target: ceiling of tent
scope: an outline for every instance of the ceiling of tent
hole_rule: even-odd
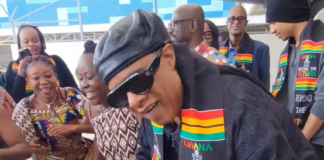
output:
[[[312,9],[311,17],[314,18],[319,12],[321,10],[324,8],[324,0],[308,0],[311,4],[311,11]],[[262,5],[265,7],[269,0],[222,0],[224,1],[228,1],[242,3],[246,3],[258,5]],[[259,7],[259,9],[263,9],[260,6]]]

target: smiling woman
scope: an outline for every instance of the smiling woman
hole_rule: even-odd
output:
[[[18,40],[18,49],[21,50],[30,51],[28,55],[40,55],[45,56],[50,59],[51,62],[57,72],[57,85],[64,87],[72,87],[77,88],[77,85],[72,75],[64,61],[60,57],[56,55],[49,55],[45,52],[46,46],[44,37],[40,31],[36,26],[28,25],[23,25],[19,27],[17,38]],[[9,63],[6,73],[6,77],[7,81],[5,88],[17,103],[25,97],[30,96],[33,92],[32,88],[25,82],[25,73],[23,65],[25,56],[25,54],[20,56],[18,59],[13,61]]]
[[[85,111],[77,105],[80,101],[84,100],[84,96],[74,88],[63,88],[57,87],[57,82],[55,69],[49,59],[45,56],[38,56],[26,57],[23,64],[26,80],[31,89],[34,91],[32,95],[21,100],[16,106],[12,117],[16,124],[24,134],[26,139],[29,143],[38,160],[60,159],[71,160],[81,160],[88,159],[91,152],[90,149],[93,143],[89,140],[83,139],[81,135],[83,133],[93,133],[89,120],[85,116]]]
[[[84,108],[88,113],[88,117],[96,133],[96,140],[94,144],[94,150],[93,159],[97,160],[124,159],[128,159],[133,160],[135,154],[138,148],[138,144],[137,140],[138,134],[138,126],[139,126],[136,115],[126,108],[120,109],[116,109],[111,107],[107,104],[106,97],[109,91],[106,85],[104,85],[95,69],[93,65],[93,55],[96,45],[93,41],[87,41],[84,46],[85,48],[84,54],[80,58],[76,73],[81,88],[85,93],[88,100],[80,103],[80,108]],[[116,146],[113,148],[103,145],[101,145],[110,142]],[[96,144],[100,144],[101,148]]]

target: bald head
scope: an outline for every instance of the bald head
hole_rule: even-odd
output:
[[[236,6],[234,7],[230,10],[228,18],[229,17],[230,17],[235,14],[241,14],[239,15],[247,17],[247,13],[244,7],[240,6]]]
[[[194,4],[188,4],[179,7],[175,10],[174,15],[178,15],[176,16],[182,19],[195,19],[197,22],[197,31],[199,32],[203,32],[204,30],[204,19],[205,21],[204,12],[200,5]]]
[[[204,21],[205,19],[203,10],[199,5],[193,4],[187,4],[189,5],[184,5],[177,8],[174,12],[171,23],[168,30],[171,38],[174,43],[179,43],[186,42],[189,46],[192,49],[202,42],[203,41],[204,27]]]
[[[227,27],[230,35],[239,36],[243,35],[248,22],[247,17],[247,13],[244,7],[240,6],[235,6],[230,10],[227,21]]]

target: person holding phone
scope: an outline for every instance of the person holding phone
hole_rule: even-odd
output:
[[[84,133],[93,133],[93,130],[88,119],[86,117],[86,111],[80,106],[76,106],[85,98],[80,92],[73,88],[69,87],[62,88],[57,86],[56,81],[57,81],[55,68],[47,57],[42,55],[37,55],[35,56],[29,56],[25,58],[23,69],[25,72],[27,82],[34,91],[32,95],[21,100],[16,106],[13,113],[12,118],[16,125],[20,128],[26,139],[29,143],[38,160],[50,160],[54,159],[77,160],[86,160],[91,157],[91,153],[92,141],[83,138],[81,134]]]
[[[6,75],[7,82],[6,83],[5,88],[17,103],[22,99],[26,97],[32,95],[33,91],[29,85],[25,80],[25,72],[22,66],[25,64],[24,59],[26,56],[37,55],[43,55],[48,57],[55,68],[57,75],[57,85],[63,87],[72,87],[77,88],[77,85],[75,81],[73,76],[65,63],[59,56],[55,55],[49,55],[45,52],[46,46],[44,37],[38,28],[38,27],[30,25],[23,25],[19,27],[17,38],[18,40],[18,47],[20,51],[19,54],[19,58],[9,63],[7,70]]]

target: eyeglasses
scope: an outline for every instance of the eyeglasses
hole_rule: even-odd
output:
[[[110,92],[107,96],[107,101],[110,106],[116,108],[121,108],[128,107],[129,104],[128,99],[127,93],[130,92],[138,95],[142,95],[148,92],[151,88],[153,84],[154,80],[154,76],[158,70],[159,69],[161,56],[162,49],[163,48],[159,49],[156,55],[150,64],[147,68],[147,69],[139,71],[135,73],[128,78],[122,83]]]
[[[212,39],[213,38],[212,31],[207,31],[205,32],[204,33],[204,38],[207,39]]]
[[[180,22],[183,22],[193,20],[191,17],[190,19],[176,20],[172,20],[168,25],[168,30],[169,32],[173,32],[175,28],[175,25]]]
[[[227,18],[227,21],[230,23],[234,23],[236,19],[237,21],[238,22],[240,23],[245,21],[246,19],[246,17],[242,16],[238,16],[240,17],[231,17]]]

